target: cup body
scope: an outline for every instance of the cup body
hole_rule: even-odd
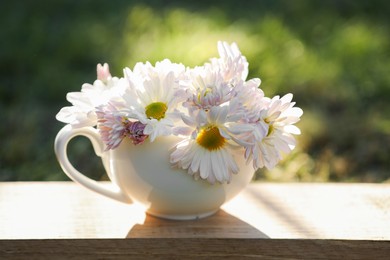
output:
[[[153,143],[147,141],[140,145],[135,146],[128,140],[124,140],[119,147],[109,152],[108,156],[110,171],[113,176],[114,182],[132,199],[146,206],[149,214],[165,217],[180,219],[201,217],[212,213],[219,209],[220,206],[232,198],[245,188],[252,178],[254,170],[250,165],[246,165],[243,155],[243,150],[237,151],[235,158],[240,168],[240,172],[233,176],[231,183],[227,184],[221,184],[219,183],[211,184],[205,180],[196,180],[184,170],[172,166],[169,161],[169,156],[175,145],[180,139],[174,136],[157,138]]]
[[[165,136],[157,138],[153,143],[147,140],[142,144],[134,145],[126,137],[117,148],[107,151],[103,151],[100,137],[95,128],[81,129],[72,129],[68,125],[57,135],[55,148],[58,159],[65,173],[73,180],[94,191],[117,200],[128,203],[135,201],[145,206],[147,213],[160,217],[171,219],[195,219],[205,217],[214,213],[226,202],[230,200],[246,187],[253,177],[254,171],[251,165],[247,165],[243,156],[244,150],[235,150],[233,156],[241,170],[233,176],[231,182],[222,184],[218,183],[212,184],[203,179],[196,180],[184,170],[172,166],[169,159],[175,145],[182,140],[176,136]],[[83,135],[88,137],[94,145],[95,152],[101,157],[108,175],[114,185],[109,189],[90,179],[72,167],[67,157],[66,148],[68,141],[78,135]]]

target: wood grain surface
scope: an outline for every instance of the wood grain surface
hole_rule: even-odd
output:
[[[143,224],[138,224],[133,227],[128,234],[126,238],[268,238],[268,236],[245,222],[237,218],[232,216],[221,209],[214,215],[210,217],[198,220],[182,221],[177,221],[162,219],[147,215]]]
[[[136,239],[105,239],[29,240],[0,240],[0,259],[255,259],[373,259],[389,259],[390,253],[390,241],[338,240],[313,240],[291,239],[250,239],[194,238],[183,239],[177,238],[138,238]]]

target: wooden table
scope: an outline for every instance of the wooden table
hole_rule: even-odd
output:
[[[172,259],[195,258],[244,258],[261,257],[265,258],[306,259],[320,258],[327,259],[390,259],[390,184],[305,184],[299,183],[287,184],[253,183],[235,199],[224,205],[218,213],[211,217],[194,221],[174,221],[159,219],[145,214],[141,207],[117,202],[87,190],[72,182],[13,182],[0,184],[0,259],[24,258],[39,259],[78,258],[82,259],[141,258],[168,258]]]

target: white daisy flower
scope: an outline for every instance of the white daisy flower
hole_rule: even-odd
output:
[[[281,98],[277,95],[271,99],[267,98],[263,99],[262,107],[257,107],[255,112],[252,116],[251,122],[255,129],[251,135],[247,135],[247,141],[254,144],[246,146],[245,157],[249,160],[253,159],[253,165],[255,169],[265,167],[269,169],[273,168],[282,158],[282,153],[286,154],[290,153],[295,146],[296,142],[293,135],[300,134],[300,129],[293,124],[298,122],[303,112],[301,108],[295,107],[294,108],[295,102],[291,102],[293,95],[291,94],[287,94]],[[253,116],[257,114],[257,117]]]
[[[232,141],[234,136],[239,135],[244,132],[252,131],[251,127],[247,125],[241,125],[233,122],[229,116],[229,106],[211,107],[209,112],[202,110],[197,110],[190,112],[188,116],[183,115],[183,121],[188,125],[188,129],[187,133],[189,137],[177,145],[176,150],[173,151],[170,158],[171,163],[179,168],[188,169],[188,173],[196,178],[207,179],[211,184],[217,181],[221,183],[230,182],[232,175],[237,173],[239,169],[234,158],[237,152],[237,147]]]
[[[56,116],[57,120],[70,124],[74,127],[93,126],[97,125],[97,116],[95,112],[95,108],[108,102],[112,98],[121,94],[127,87],[127,81],[122,78],[120,79],[116,77],[111,77],[109,70],[108,64],[105,63],[102,67],[101,63],[97,65],[97,75],[98,79],[92,84],[84,83],[80,92],[72,92],[67,94],[67,100],[74,105],[62,108]]]
[[[180,64],[175,64],[166,59],[161,62],[157,62],[154,68],[150,63],[137,63],[133,71],[127,68],[124,72],[130,86],[122,96],[123,102],[123,107],[122,111],[127,113],[127,117],[138,121],[145,125],[144,134],[150,136],[150,140],[154,141],[157,136],[168,135],[172,134],[172,129],[174,122],[178,117],[176,111],[179,98],[175,93],[178,87],[178,81],[184,79],[185,71],[185,67]]]

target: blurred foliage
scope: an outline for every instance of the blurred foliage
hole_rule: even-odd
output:
[[[80,90],[82,83],[94,81],[96,63],[108,62],[113,75],[121,76],[123,67],[133,67],[136,62],[157,61],[166,58],[189,66],[200,65],[209,58],[217,55],[216,42],[222,40],[237,43],[250,64],[250,77],[260,77],[266,96],[293,93],[298,106],[304,109],[304,115],[298,125],[302,130],[297,149],[272,171],[262,170],[257,173],[257,179],[280,181],[350,181],[381,182],[390,180],[390,19],[390,1],[349,1],[343,0],[321,1],[190,1],[104,1],[100,0],[72,2],[63,0],[41,1],[2,1],[0,12],[0,29],[2,36],[0,47],[0,180],[66,180],[54,156],[53,145],[55,135],[63,125],[55,120],[55,115],[61,107],[68,105],[65,97],[67,92]],[[99,160],[94,156],[89,142],[80,137],[70,143],[71,160],[80,170],[97,179],[105,177]]]

